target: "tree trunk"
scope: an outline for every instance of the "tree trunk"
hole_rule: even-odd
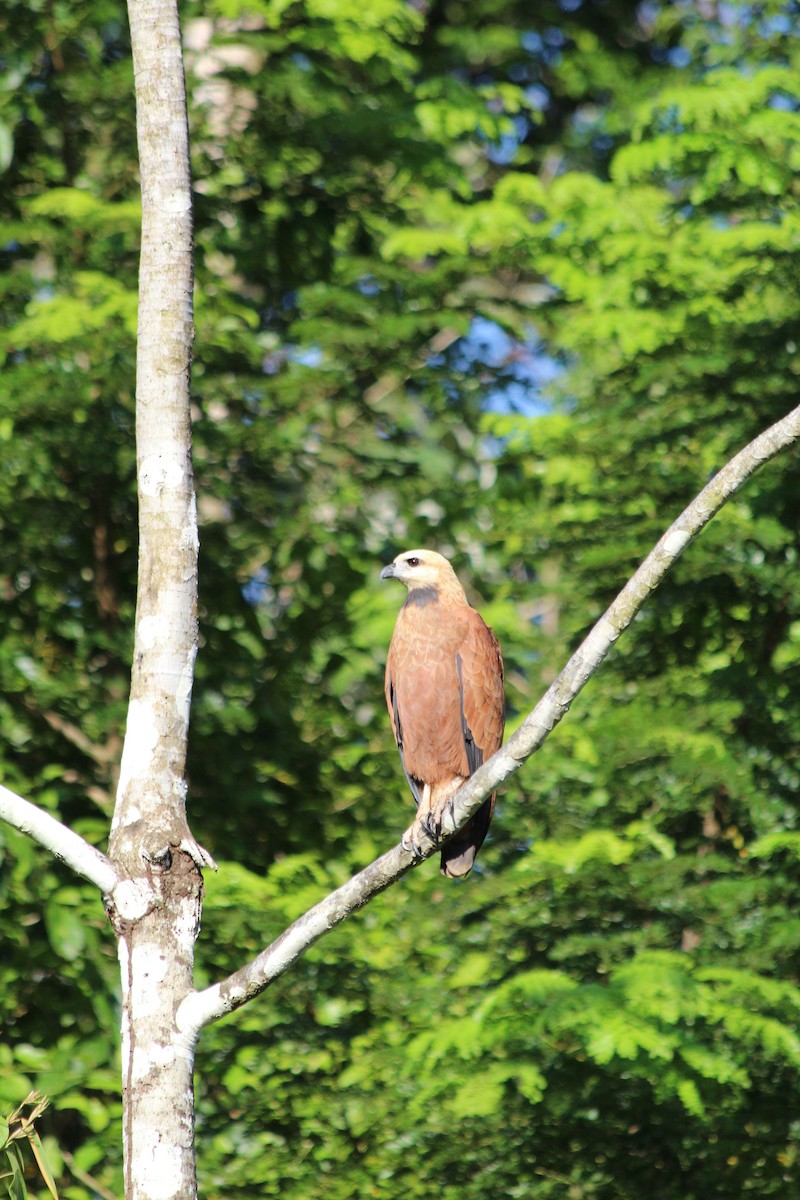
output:
[[[130,700],[109,855],[129,887],[116,890],[108,909],[119,940],[123,1006],[122,1031],[123,1116],[126,1200],[186,1200],[196,1195],[193,1135],[193,1040],[177,1033],[176,1009],[192,990],[194,943],[199,927],[202,880],[199,867],[208,861],[189,833],[185,812],[185,766],[191,692],[197,641],[197,526],[191,460],[189,385],[192,332],[192,225],[187,115],[178,16],[174,0],[130,0],[129,11],[133,54],[143,212],[137,362],[137,462],[139,509],[139,578]]]
[[[194,1040],[181,1038],[176,1031],[175,1014],[180,1004],[192,990],[194,947],[200,912],[197,868],[188,856],[179,854],[170,870],[158,876],[153,908],[135,922],[116,922],[122,983],[122,1079],[125,1200],[192,1200],[196,1195],[193,1076]]]

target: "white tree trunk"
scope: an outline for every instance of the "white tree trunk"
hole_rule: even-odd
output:
[[[137,462],[139,513],[139,578],[130,702],[109,854],[120,875],[130,880],[135,903],[123,911],[115,894],[108,907],[118,937],[123,999],[122,1039],[123,1113],[126,1200],[185,1200],[196,1195],[193,1137],[193,1039],[179,1036],[173,1014],[193,988],[193,946],[199,927],[203,855],[189,834],[185,812],[185,765],[191,691],[197,642],[197,526],[191,460],[189,385],[192,333],[192,230],[188,132],[179,25],[175,0],[130,0],[129,11],[133,54],[143,211],[137,364]]]

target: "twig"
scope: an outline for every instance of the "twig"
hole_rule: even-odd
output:
[[[79,1181],[104,1200],[118,1200],[118,1196],[99,1182],[96,1178],[79,1167],[73,1155],[68,1151],[62,1148],[61,1153],[64,1161],[71,1174]]]

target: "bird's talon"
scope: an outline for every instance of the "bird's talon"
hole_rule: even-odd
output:
[[[413,854],[415,858],[420,858],[422,854],[416,835],[414,828],[412,827],[405,831],[401,839],[401,845],[402,849]]]
[[[420,822],[421,827],[430,839],[435,842],[438,837],[434,816],[432,812],[428,812],[426,815]]]

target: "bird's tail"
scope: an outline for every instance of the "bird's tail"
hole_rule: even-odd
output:
[[[462,829],[458,831],[442,850],[440,870],[443,875],[452,878],[465,877],[471,871],[476,856],[487,834],[492,817],[496,794],[493,793]]]

